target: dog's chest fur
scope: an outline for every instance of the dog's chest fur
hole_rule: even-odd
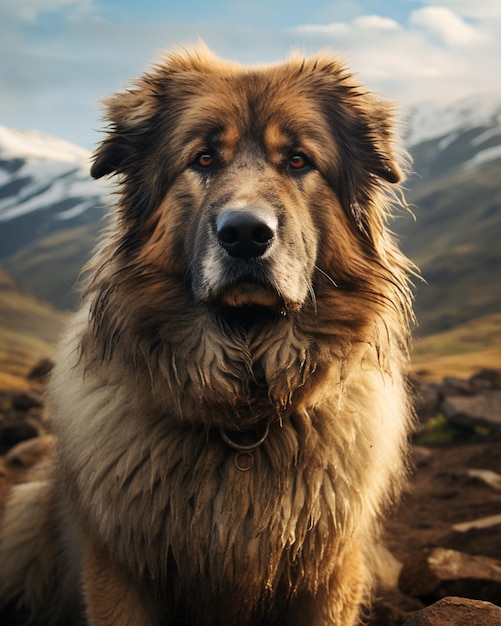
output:
[[[276,411],[270,403],[272,418],[268,438],[253,453],[254,466],[244,473],[234,465],[235,453],[222,438],[217,425],[172,418],[176,406],[159,411],[159,402],[144,403],[144,390],[135,387],[119,368],[87,370],[75,343],[67,344],[53,377],[55,425],[60,444],[60,461],[67,480],[66,494],[78,494],[73,505],[85,515],[85,532],[141,580],[149,580],[153,590],[192,623],[205,623],[204,611],[217,620],[219,615],[229,616],[225,598],[233,597],[234,623],[252,623],[256,607],[269,614],[271,602],[277,611],[294,593],[313,592],[329,582],[347,540],[364,533],[395,473],[398,481],[401,465],[382,471],[385,449],[403,445],[407,427],[389,428],[406,403],[396,386],[390,404],[386,392],[395,383],[379,368],[376,348],[364,343],[350,353],[350,368],[341,375],[339,362],[333,361],[330,371],[324,373],[323,394],[290,406],[286,418],[278,421]],[[66,410],[69,405],[79,407],[78,421]],[[270,367],[272,381],[277,380],[278,370]]]

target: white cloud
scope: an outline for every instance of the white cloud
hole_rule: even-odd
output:
[[[296,32],[314,36],[318,35],[329,36],[337,36],[344,37],[350,35],[351,29],[348,24],[340,22],[334,22],[325,25],[321,24],[317,25],[311,24],[302,25],[298,26],[293,29]]]
[[[2,11],[9,15],[14,16],[22,20],[30,22],[35,21],[38,16],[44,13],[53,13],[59,11],[66,11],[69,17],[77,17],[95,12],[96,10],[95,0],[3,0],[2,5]]]
[[[487,34],[464,21],[459,15],[449,8],[442,6],[430,6],[413,11],[410,17],[410,24],[423,28],[430,33],[438,36],[446,45],[453,46],[468,46],[477,44],[487,39]]]
[[[379,34],[384,35],[390,31],[395,31],[400,28],[399,24],[391,18],[384,18],[377,15],[362,15],[354,19],[351,23],[341,22],[333,22],[329,24],[314,24],[300,25],[292,29],[292,32],[312,35],[310,36],[347,37],[353,36],[356,33],[368,32],[374,35]]]
[[[363,15],[353,19],[353,26],[362,30],[367,30],[375,32],[377,31],[381,32],[396,31],[400,29],[399,23],[390,18],[386,18],[376,15]]]
[[[499,0],[423,0],[424,4],[435,7],[446,7],[466,18],[481,20],[493,18],[499,18],[501,15],[501,6]]]
[[[370,87],[405,104],[426,100],[448,102],[476,92],[496,92],[501,95],[500,67],[501,51],[501,3],[497,0],[425,0],[427,5],[411,13],[407,22],[398,23],[391,19],[372,15],[361,15],[353,19],[326,25],[312,25],[296,27],[293,31],[297,39],[303,39],[307,52],[320,48],[327,48],[344,53],[349,63]],[[461,10],[455,10],[456,4]]]

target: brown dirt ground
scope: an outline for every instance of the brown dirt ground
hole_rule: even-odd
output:
[[[407,491],[401,503],[386,525],[386,543],[394,555],[401,560],[412,551],[425,547],[440,546],[501,559],[501,525],[482,531],[455,532],[452,528],[453,524],[469,521],[501,513],[501,493],[486,485],[465,475],[467,469],[488,469],[501,474],[501,442],[460,444],[430,448],[415,448],[414,458],[416,467]],[[427,458],[426,451],[431,452]]]
[[[482,530],[471,530],[462,533],[454,531],[453,525],[501,513],[501,492],[467,476],[466,469],[487,469],[501,474],[501,442],[469,443],[423,448],[418,446],[414,448],[414,471],[410,479],[408,488],[399,505],[386,523],[385,542],[393,555],[401,562],[414,552],[423,548],[440,546],[476,555],[482,555],[501,560],[501,524]],[[372,618],[368,621],[369,626],[401,626],[411,615],[422,607],[420,601],[397,592],[388,592],[377,599]]]

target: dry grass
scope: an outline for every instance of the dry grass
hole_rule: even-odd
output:
[[[4,273],[0,271],[0,389],[11,388],[24,388],[26,384],[24,378],[31,368],[42,358],[51,356],[64,324],[65,315],[61,313],[18,288]]]
[[[446,332],[437,333],[420,339],[416,339],[413,352],[412,371],[429,380],[439,380],[446,376],[453,376],[466,378],[483,368],[501,368],[501,314],[493,314],[467,323]]]

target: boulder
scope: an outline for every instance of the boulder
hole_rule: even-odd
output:
[[[462,396],[469,396],[478,393],[478,389],[473,386],[469,380],[453,377],[445,377],[439,387],[439,392],[442,398],[459,395]]]
[[[445,399],[441,406],[441,411],[451,424],[457,427],[472,431],[479,427],[487,427],[492,438],[498,439],[501,435],[501,391],[494,390],[471,396],[450,396]]]
[[[414,407],[417,415],[420,421],[424,421],[436,415],[438,411],[441,398],[440,395],[440,387],[437,383],[414,380],[411,383],[411,387],[414,400]]]
[[[404,626],[460,626],[464,625],[473,626],[501,626],[501,608],[489,602],[475,600],[456,597],[447,597],[423,609],[404,622]]]
[[[491,488],[495,491],[501,491],[501,475],[491,470],[486,469],[474,468],[469,469],[465,469],[464,473],[471,481],[484,484]]]
[[[479,390],[492,389],[497,390],[501,390],[501,369],[484,369],[479,372],[470,378],[470,384],[475,388]]]
[[[37,437],[43,430],[41,422],[37,419],[25,414],[12,413],[0,419],[0,453],[3,453],[16,444],[21,441]]]
[[[31,382],[38,382],[44,384],[46,383],[49,375],[53,368],[54,364],[49,358],[42,358],[30,371],[27,376],[27,380]]]
[[[497,514],[488,516],[470,521],[458,523],[454,524],[452,527],[455,532],[465,533],[472,530],[487,529],[491,528],[495,526],[501,525],[501,514]]]
[[[434,601],[450,595],[464,597],[497,603],[501,602],[501,561],[483,556],[474,556],[454,550],[437,547],[424,549],[410,554],[403,564],[399,579],[399,588],[404,593],[422,599],[426,602]]]

